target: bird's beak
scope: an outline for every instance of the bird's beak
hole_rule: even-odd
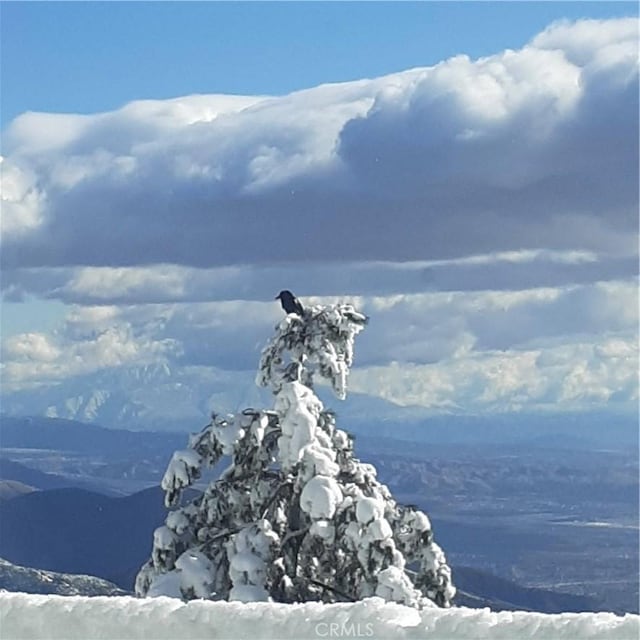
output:
[[[273,299],[276,300],[280,299],[280,295],[278,295]]]

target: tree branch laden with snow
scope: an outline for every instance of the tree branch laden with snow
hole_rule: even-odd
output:
[[[349,304],[309,307],[300,314],[290,313],[281,321],[263,351],[256,382],[271,389],[275,397],[273,410],[246,410],[237,415],[213,415],[211,423],[190,439],[188,448],[175,453],[162,480],[167,507],[176,507],[184,490],[200,478],[203,467],[213,466],[225,455],[232,463],[199,497],[169,513],[163,526],[155,531],[151,559],[141,568],[136,581],[136,593],[141,596],[168,595],[185,599],[202,598],[219,600],[299,602],[310,601],[334,602],[355,601],[374,596],[416,608],[449,606],[455,593],[445,555],[434,541],[429,518],[417,509],[397,504],[386,486],[377,481],[375,468],[354,457],[352,436],[336,427],[334,414],[326,409],[314,391],[315,376],[326,380],[339,398],[345,398],[356,336],[365,326],[368,319]]]

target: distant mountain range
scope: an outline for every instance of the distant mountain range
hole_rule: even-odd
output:
[[[10,478],[34,487],[45,489],[77,487],[112,495],[127,493],[158,483],[173,452],[186,446],[189,434],[183,433],[130,431],[104,428],[97,425],[68,420],[37,417],[14,417],[4,415],[0,421],[0,478]]]
[[[223,371],[208,367],[184,367],[172,369],[166,364],[137,367],[124,367],[69,379],[57,385],[12,392],[2,392],[3,413],[14,416],[43,416],[103,425],[114,429],[165,431],[195,431],[208,422],[212,411],[219,413],[235,412],[248,407],[269,407],[274,403],[270,391],[255,386],[255,371]],[[359,394],[350,394],[346,401],[339,401],[329,390],[319,387],[318,391],[327,406],[335,409],[346,422],[370,423],[373,418],[377,422],[391,421],[400,422],[414,421],[428,416],[430,412],[420,407],[401,407],[380,398]]]
[[[254,385],[254,371],[223,371],[208,367],[183,367],[173,370],[166,364],[104,371],[68,380],[58,385],[13,392],[2,392],[2,403],[4,416],[43,416],[80,421],[119,429],[174,432],[197,431],[208,422],[211,412],[234,412],[247,407],[269,407],[273,403],[270,393]],[[506,442],[530,442],[535,445],[586,448],[606,447],[623,448],[638,445],[638,414],[615,414],[611,412],[564,413],[512,413],[484,415],[435,414],[425,407],[400,406],[377,397],[351,393],[345,401],[336,400],[328,390],[319,387],[317,391],[327,406],[336,410],[340,427],[358,434],[388,437],[401,440],[441,443]]]
[[[127,497],[113,498],[85,490],[70,488],[34,492],[0,503],[0,556],[16,564],[67,573],[95,575],[131,591],[134,576],[151,550],[154,529],[162,523],[166,514],[161,488],[157,487]]]
[[[463,494],[505,496],[517,491],[543,491],[550,495],[597,497],[605,501],[637,500],[637,464],[620,465],[617,452],[570,450],[570,456],[575,468],[569,468],[562,446],[530,441],[524,449],[520,443],[500,444],[500,454],[496,456],[496,446],[490,442],[455,444],[433,443],[414,441],[409,445],[403,440],[368,433],[364,435],[356,434],[355,451],[358,456],[375,465],[381,478],[397,492],[408,494],[428,488],[430,493],[446,500],[447,496]],[[184,433],[119,430],[69,420],[38,417],[14,417],[5,415],[0,422],[0,479],[11,479],[35,488],[46,489],[75,487],[112,495],[127,493],[158,483],[173,452],[186,446],[189,435]],[[524,459],[536,446],[540,452],[523,467]],[[44,470],[57,473],[43,473],[34,469],[39,461]],[[483,463],[479,466],[477,454],[483,451]]]
[[[98,576],[127,591],[131,591],[138,569],[148,558],[151,549],[153,530],[163,522],[166,515],[160,488],[152,488],[124,498],[112,498],[78,489],[61,489],[34,492],[0,503],[0,555],[14,563],[42,568],[49,571]],[[525,609],[549,612],[593,610],[595,603],[589,598],[524,587],[478,570],[460,567],[453,570],[460,592],[457,603],[467,606],[488,606],[495,610],[510,609]],[[28,575],[8,569],[0,563],[0,581],[5,571],[5,589],[22,590],[20,579],[29,580],[30,593],[55,591],[37,591],[38,571]],[[83,587],[76,578],[68,588],[107,588],[104,583],[91,583]],[[71,581],[68,576],[56,579],[56,584]],[[41,580],[49,581],[48,575]]]
[[[263,404],[260,391],[254,384],[254,373],[221,371],[206,367],[182,367],[174,370],[163,364],[138,367],[123,367],[67,380],[57,385],[2,394],[3,412],[12,415],[35,415],[61,418],[105,425],[114,428],[162,431],[197,430],[206,423],[212,410],[227,412],[243,407]]]
[[[574,448],[528,443],[493,444],[486,442],[448,443],[446,428],[441,442],[409,442],[366,431],[356,436],[356,455],[375,465],[379,476],[401,503],[415,503],[431,515],[437,539],[456,568],[459,604],[545,611],[595,610],[599,609],[633,611],[637,583],[633,577],[637,559],[637,541],[630,526],[637,511],[638,484],[636,448],[625,452]],[[68,420],[38,417],[3,417],[0,422],[0,555],[12,562],[58,572],[96,575],[130,591],[135,574],[150,552],[153,530],[166,516],[158,484],[172,452],[186,446],[187,433],[115,430]],[[555,584],[590,572],[579,568],[591,561],[600,581],[567,595],[552,590]],[[599,519],[624,525],[618,529],[575,529],[547,523],[563,518],[568,520]],[[627,559],[626,568],[615,565],[623,553]],[[529,557],[543,560],[520,569]],[[514,580],[537,585],[538,589],[518,585]],[[593,536],[600,531],[606,547]],[[539,521],[538,512],[547,514]]]
[[[591,598],[569,594],[560,593],[543,589],[523,587],[509,580],[503,579],[486,572],[477,569],[465,567],[453,567],[454,580],[458,591],[455,600],[456,605],[477,608],[488,607],[495,611],[506,610],[535,611],[549,613],[576,612],[596,610],[595,603]]]
[[[37,417],[18,417],[3,415],[0,421],[0,449],[26,448],[31,449],[47,449],[95,455],[99,454],[106,457],[116,455],[120,456],[128,451],[135,454],[139,459],[185,447],[188,434],[147,431],[134,431],[119,429],[108,429],[95,424],[87,424],[72,420]]]
[[[35,491],[62,488],[82,488],[104,494],[110,495],[114,493],[107,488],[102,483],[84,478],[72,478],[57,474],[43,472],[7,458],[0,457],[0,500],[4,500]]]

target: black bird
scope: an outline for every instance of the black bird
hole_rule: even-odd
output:
[[[283,309],[287,314],[294,313],[298,314],[299,316],[303,316],[303,307],[299,300],[288,290],[283,290],[285,291],[281,291],[275,299],[279,299],[281,303]]]

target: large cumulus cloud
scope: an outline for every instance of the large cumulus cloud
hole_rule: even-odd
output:
[[[4,267],[173,263],[205,267],[233,264],[339,260],[418,260],[527,248],[585,249],[617,255],[635,252],[638,147],[637,124],[638,92],[637,19],[554,24],[519,51],[508,51],[475,61],[461,55],[436,65],[376,79],[321,87],[276,98],[255,97],[195,96],[171,101],[133,103],[116,112],[87,116],[24,113],[11,124],[5,137]]]

